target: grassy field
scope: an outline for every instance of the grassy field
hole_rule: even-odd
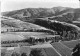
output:
[[[48,33],[38,32],[21,32],[17,34],[23,35],[26,39],[27,38],[33,36],[34,38],[34,36],[38,38],[42,38],[54,36],[55,35],[46,34]]]
[[[9,32],[7,33],[2,33],[1,35],[1,39],[2,41],[11,40],[18,40],[27,39],[27,38],[35,36],[35,37],[40,38],[51,37],[55,35],[51,35],[47,33],[39,32]]]
[[[12,41],[15,40],[13,41],[19,40],[23,40],[24,38],[16,34],[12,34],[2,33],[1,36],[1,41]]]

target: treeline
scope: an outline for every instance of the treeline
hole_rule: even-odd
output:
[[[17,29],[13,28],[15,29],[8,29],[5,31],[1,31],[1,33],[10,32],[43,32],[52,34],[56,34],[56,31],[50,30],[38,29],[23,29],[25,28],[21,29]]]
[[[10,41],[1,41],[1,44],[5,44],[14,43],[28,43],[33,45],[38,43],[42,43],[49,42],[49,41],[53,43],[53,42],[57,42],[61,40],[64,41],[68,41],[73,40],[80,39],[78,35],[76,38],[77,33],[76,36],[74,32],[72,35],[72,32],[65,33],[67,32],[63,31],[63,33],[61,32],[59,32],[60,35],[55,35],[51,37],[48,37],[40,38],[33,36],[35,37],[30,37],[26,39],[22,40]],[[61,35],[61,34],[62,34],[63,35]]]
[[[52,40],[56,41],[61,40],[59,35],[58,35],[51,37],[39,38],[31,37],[27,39],[22,40],[18,40],[14,41],[16,40],[10,41],[1,41],[1,44],[5,44],[14,43],[25,43],[26,42],[31,44],[42,43],[50,41],[54,41]]]

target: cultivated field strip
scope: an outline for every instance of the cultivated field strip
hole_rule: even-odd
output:
[[[53,43],[52,46],[63,56],[71,56],[71,50],[63,45],[59,43]]]
[[[54,49],[50,48],[43,48],[47,55],[48,56],[59,56],[58,53],[56,53]]]
[[[80,40],[75,40],[71,41],[61,41],[61,43],[69,47],[70,48],[74,48],[76,45],[77,44],[80,42]]]
[[[70,48],[62,43],[60,41],[59,43],[70,50],[72,50],[72,48]]]

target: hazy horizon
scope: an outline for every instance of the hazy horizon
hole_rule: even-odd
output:
[[[18,1],[14,0],[6,0],[8,1],[4,0],[1,2],[1,12],[11,11],[16,10],[27,8],[49,8],[61,6],[62,7],[68,7],[75,8],[79,8],[79,1],[77,0],[28,0],[30,1],[26,0],[16,0]]]

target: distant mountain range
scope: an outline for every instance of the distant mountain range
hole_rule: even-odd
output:
[[[80,8],[75,8],[61,7],[54,7],[52,8],[24,8],[26,9],[17,10],[6,12],[2,12],[2,15],[5,16],[12,17],[16,19],[20,19],[21,20],[26,21],[29,20],[27,21],[37,18],[42,18],[42,19],[46,18],[47,20],[47,18],[51,20],[66,21],[64,22],[73,21],[80,21]]]

